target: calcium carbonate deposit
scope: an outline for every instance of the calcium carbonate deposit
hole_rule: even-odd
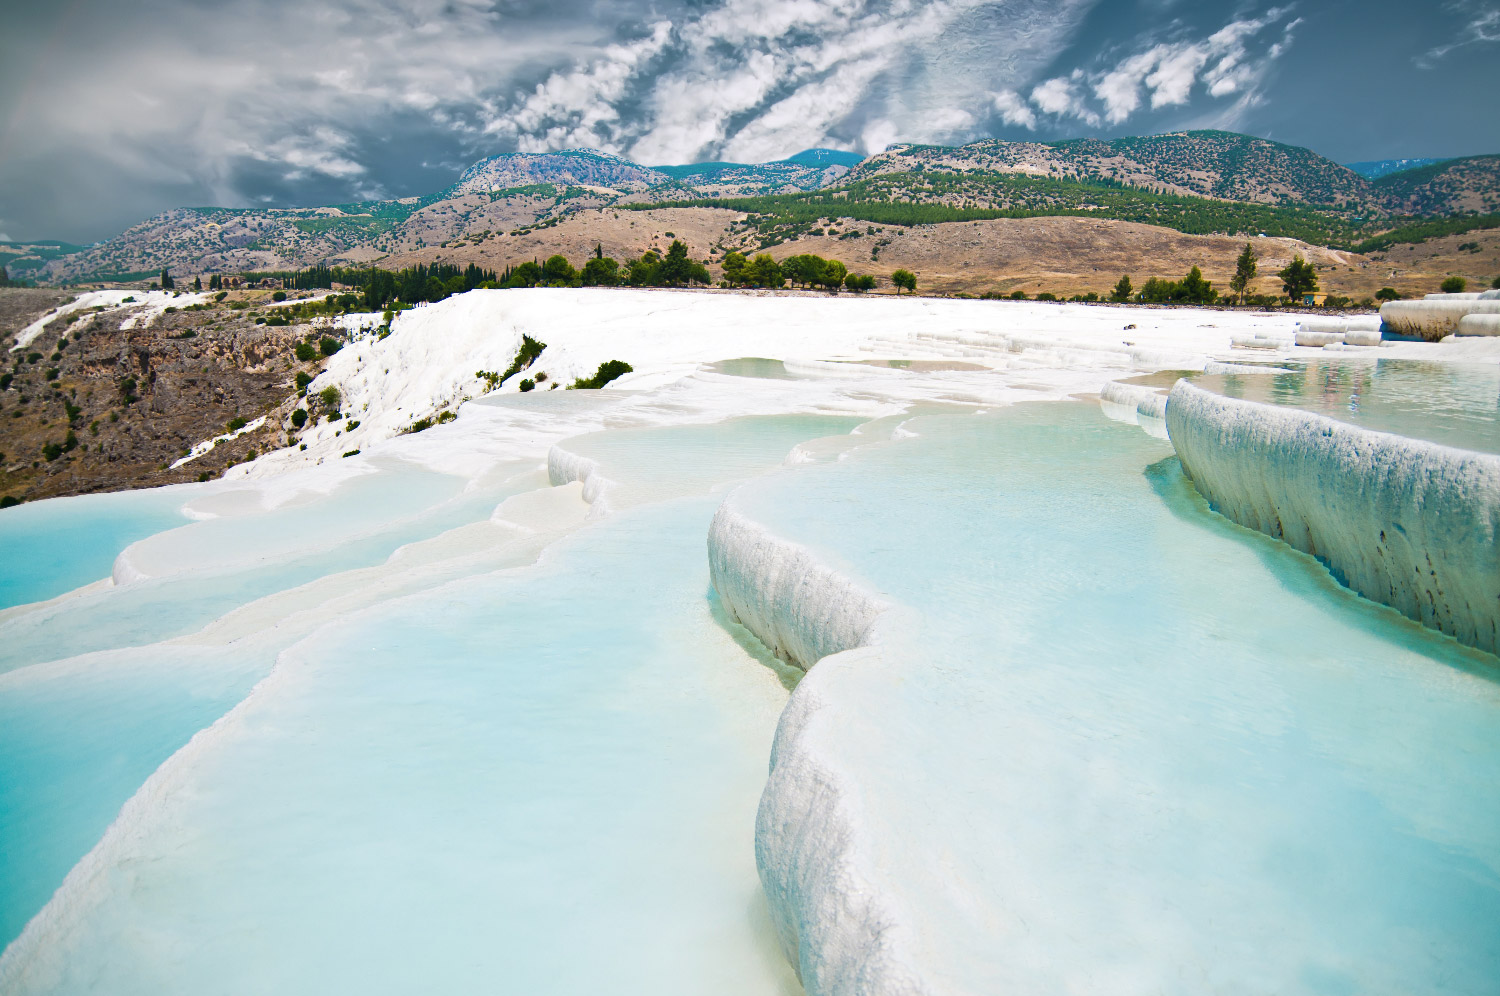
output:
[[[731,495],[710,538],[716,584],[754,630],[795,585],[788,569],[811,555],[824,570],[803,572],[797,601],[813,603],[779,625],[812,630],[878,599],[890,605],[859,638],[812,666],[782,716],[758,824],[757,857],[783,945],[812,992],[1199,992],[1235,989],[1251,978],[1258,992],[1421,990],[1440,976],[1454,991],[1484,992],[1497,968],[1497,801],[1487,760],[1500,743],[1497,690],[1488,660],[1346,592],[1312,561],[1213,516],[1179,472],[1169,448],[1076,406],[1044,404],[980,416],[918,417],[909,439],[857,450],[850,459],[748,484]]]
[[[401,313],[383,338],[369,315],[311,388],[337,387],[348,416],[206,484],[34,503],[0,516],[0,920],[0,994],[529,992],[816,994],[1493,992],[1500,970],[1500,673],[1495,660],[1494,433],[1500,338],[1372,344],[1371,316],[1298,346],[1299,315],[1228,311],[756,293],[540,289],[473,292]],[[566,389],[613,359],[632,368],[603,389]],[[504,381],[527,338],[539,355]]]
[[[1468,315],[1500,315],[1500,296],[1485,292],[1462,294],[1433,294],[1421,300],[1388,302],[1381,307],[1381,316],[1385,325],[1395,332],[1434,341],[1459,331],[1460,322]]]
[[[1172,392],[1166,413],[1170,437],[1185,470],[1218,511],[1237,522],[1283,540],[1325,562],[1340,581],[1364,595],[1467,644],[1494,652],[1500,645],[1500,457],[1360,429],[1318,415],[1217,396],[1182,381]]]

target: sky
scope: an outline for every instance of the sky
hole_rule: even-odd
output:
[[[1500,152],[1500,0],[1302,0],[1276,4],[1198,0],[212,0],[3,0],[0,63],[0,239],[102,240],[157,212],[177,206],[302,206],[429,193],[441,189],[474,161],[496,153],[593,147],[655,166],[708,160],[769,161],[820,145],[871,154],[899,141],[956,144],[989,137],[1020,141],[1153,134],[1189,128],[1223,128],[1308,147],[1339,162]]]

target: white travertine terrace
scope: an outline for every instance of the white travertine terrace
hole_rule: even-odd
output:
[[[793,694],[779,721],[767,784],[758,811],[755,839],[758,869],[781,947],[809,992],[915,994],[927,991],[900,955],[891,930],[898,921],[880,890],[872,886],[872,861],[849,774],[827,770],[830,739],[836,743],[839,734],[824,721],[816,681],[807,680]],[[727,612],[782,658],[804,670],[858,664],[859,655],[878,654],[876,626],[889,605],[864,587],[818,560],[811,550],[784,539],[740,513],[731,494],[716,512],[708,538],[710,578]]]
[[[1459,322],[1455,330],[1455,334],[1461,336],[1495,336],[1500,335],[1500,313],[1494,314],[1480,314],[1472,313],[1463,317]]]
[[[1500,457],[1365,429],[1305,411],[1219,396],[1181,381],[1172,390],[1165,414],[1169,435],[1184,468],[1202,494],[1228,519],[1282,540],[1324,562],[1343,584],[1463,643],[1493,652],[1500,648]]]
[[[1324,559],[1342,580],[1373,598],[1410,601],[1408,614],[1476,645],[1495,647],[1496,545],[1500,460],[1374,433],[1301,412],[1232,401],[1180,386],[1171,399],[1158,388],[1109,382],[1163,367],[1247,374],[1275,369],[1214,360],[1236,344],[1290,348],[1290,317],[1177,311],[1009,303],[539,290],[475,293],[401,315],[390,337],[359,339],[333,358],[318,385],[337,385],[364,422],[359,435],[313,437],[310,451],[282,451],[240,471],[228,485],[271,505],[303,473],[302,487],[373,472],[375,455],[479,478],[501,465],[535,466],[545,456],[548,481],[563,488],[511,497],[491,515],[402,555],[410,560],[465,555],[472,536],[506,522],[505,543],[526,531],[570,528],[627,503],[629,480],[568,439],[613,428],[717,421],[749,412],[840,413],[882,421],[902,419],[916,403],[998,405],[1099,391],[1108,411],[1153,431],[1170,425],[1182,460],[1220,509]],[[956,989],[913,966],[909,912],[876,888],[881,867],[861,829],[861,776],[829,749],[849,728],[832,677],[897,657],[898,598],[761,525],[732,494],[719,509],[708,536],[709,577],[729,613],[784,658],[811,672],[794,692],[780,720],[770,775],[757,817],[756,858],[779,940],[809,992],[912,994]],[[0,963],[0,980],[9,980],[85,918],[83,882],[110,884],[112,871],[136,860],[128,848],[172,778],[182,778],[198,752],[239,720],[231,717],[147,781],[111,836],[86,859],[21,944]],[[416,417],[456,406],[486,385],[474,368],[505,369],[524,332],[549,344],[536,366],[557,381],[590,374],[604,358],[626,358],[636,370],[609,391],[551,395],[557,410],[473,403],[455,421],[419,434],[400,434]],[[796,380],[733,378],[706,365],[738,357],[775,357]],[[291,603],[311,618],[308,589],[238,613],[234,626],[260,625]],[[815,463],[851,441],[812,440],[795,448],[787,463]],[[1492,342],[1391,347],[1464,355]],[[394,586],[402,559],[358,575]],[[932,364],[900,371],[862,362],[886,356]],[[537,522],[516,512],[526,502],[558,506]],[[139,544],[125,563],[141,566],[159,542]],[[1372,332],[1345,322],[1335,347]],[[338,453],[360,444],[368,452],[345,461]],[[276,694],[283,673],[260,693]]]
[[[1500,300],[1485,297],[1479,294],[1432,295],[1422,300],[1388,302],[1381,307],[1381,316],[1388,329],[1400,334],[1420,336],[1428,341],[1437,341],[1456,331],[1461,320],[1468,315],[1500,315]]]

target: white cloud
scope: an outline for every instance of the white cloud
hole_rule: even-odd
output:
[[[1157,64],[1156,69],[1145,78],[1145,84],[1152,91],[1151,106],[1154,110],[1164,106],[1185,104],[1201,70],[1208,59],[1207,51],[1197,46],[1188,46],[1179,49],[1162,58]]]
[[[955,107],[939,107],[930,111],[928,115],[928,128],[932,133],[939,134],[957,133],[972,128],[975,122],[974,115],[964,109]]]
[[[349,136],[327,126],[317,126],[307,134],[282,138],[262,148],[246,148],[246,154],[266,162],[279,163],[289,168],[284,175],[287,180],[300,179],[308,173],[316,173],[331,177],[345,179],[359,176],[367,172],[365,166],[341,154],[353,142]]]
[[[1257,56],[1250,53],[1249,41],[1286,16],[1287,8],[1272,8],[1261,17],[1234,20],[1205,39],[1158,44],[1123,59],[1114,68],[1092,77],[1092,93],[1104,106],[1104,119],[1111,125],[1121,124],[1141,108],[1144,91],[1148,92],[1151,109],[1188,104],[1196,87],[1202,86],[1211,98],[1225,98],[1239,93],[1242,99],[1235,106],[1241,109],[1254,99],[1254,90],[1273,62],[1283,54],[1300,19],[1291,21],[1283,29],[1281,38]]]
[[[866,154],[871,155],[877,154],[883,151],[889,146],[898,142],[900,138],[900,131],[893,122],[883,119],[878,119],[868,123],[861,136],[861,144]]]
[[[1031,99],[1044,113],[1059,114],[1069,113],[1076,105],[1077,97],[1069,80],[1065,78],[1060,77],[1048,80],[1034,88],[1031,94]]]
[[[1140,107],[1140,88],[1145,77],[1161,58],[1163,46],[1156,46],[1148,51],[1131,57],[1122,62],[1114,69],[1104,74],[1094,83],[1093,92],[1105,105],[1105,120],[1111,124],[1117,124],[1124,121]]]
[[[892,140],[939,141],[972,138],[980,118],[994,113],[987,96],[993,87],[1021,82],[1063,45],[1093,0],[942,0],[930,3],[877,0],[726,0],[698,16],[676,19],[667,38],[655,40],[645,60],[632,49],[618,48],[546,79],[534,93],[495,111],[489,130],[515,136],[523,150],[588,144],[650,163],[681,162],[708,157],[755,161],[781,157],[815,143],[882,148]],[[1023,105],[1010,111],[1023,119],[1032,112]]]
[[[372,147],[389,162],[393,152],[377,147],[395,134],[396,121],[407,135],[425,122],[430,134],[478,133],[484,97],[536,59],[559,60],[585,38],[577,28],[566,35],[536,29],[523,45],[496,44],[506,27],[486,0],[335,0],[292,8],[285,0],[240,0],[231,16],[199,4],[162,0],[160,15],[143,20],[134,6],[96,0],[75,0],[76,16],[69,18],[67,71],[52,73],[47,88],[34,91],[27,118],[16,117],[0,140],[26,149],[26,158],[0,154],[0,189],[35,163],[52,162],[54,173],[76,185],[75,171],[97,176],[98,201],[140,202],[143,192],[175,191],[175,202],[246,205],[276,184],[342,184],[345,192],[379,191],[372,177]],[[0,80],[8,79],[5,63],[22,68],[0,41]]]
[[[651,131],[635,141],[630,150],[630,157],[643,163],[669,163],[680,149],[700,149],[721,146],[728,137],[728,123],[733,116],[754,108],[775,85],[777,71],[774,58],[766,52],[751,52],[742,65],[716,77],[697,72],[672,76],[657,82],[650,99],[655,118]]]
[[[724,147],[725,157],[739,161],[764,161],[781,157],[821,143],[834,125],[851,111],[873,74],[872,67],[850,64],[842,66],[828,78],[804,86],[766,108],[741,128]]]
[[[1005,123],[1014,126],[1019,126],[1034,130],[1036,126],[1036,115],[1021,96],[1012,90],[1005,90],[992,94],[992,102],[995,109]]]
[[[1481,0],[1452,0],[1444,5],[1447,10],[1464,18],[1465,22],[1458,35],[1452,41],[1432,49],[1416,58],[1416,64],[1425,69],[1435,68],[1449,53],[1466,46],[1500,41],[1500,6]]]
[[[656,22],[649,35],[632,43],[608,46],[590,68],[553,74],[506,112],[493,116],[484,126],[487,132],[518,137],[520,152],[542,152],[553,148],[577,146],[609,146],[619,115],[614,105],[625,93],[630,81],[641,65],[662,51],[672,35],[670,22]]]
[[[70,0],[73,64],[47,74],[47,87],[26,89],[37,72],[16,32],[0,33],[0,88],[22,93],[0,130],[0,205],[12,233],[33,225],[43,203],[63,201],[98,226],[175,203],[287,202],[310,191],[369,192],[444,180],[421,163],[467,162],[508,148],[534,152],[587,145],[655,164],[710,158],[772,159],[814,144],[879,151],[892,142],[960,142],[983,136],[991,125],[1054,131],[1119,125],[1146,109],[1216,101],[1226,119],[1254,105],[1266,74],[1291,37],[1285,10],[1235,18],[1207,37],[1186,36],[1170,14],[1149,19],[1163,28],[1111,42],[1109,63],[1052,68],[1060,53],[1075,51],[1097,0],[618,0],[584,5],[486,0],[237,0],[233,17],[195,0],[152,0],[164,14],[148,19],[116,0]],[[1465,0],[1473,39],[1489,37],[1496,0]],[[5,196],[34,188],[46,177],[66,198]]]
[[[1095,128],[1101,123],[1098,115],[1087,106],[1076,87],[1076,80],[1080,73],[1076,70],[1072,77],[1055,77],[1045,81],[1033,89],[1030,95],[1031,101],[1044,113],[1060,117],[1074,117]]]

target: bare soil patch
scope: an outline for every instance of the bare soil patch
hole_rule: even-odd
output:
[[[1051,293],[1064,297],[1091,292],[1105,296],[1123,274],[1138,288],[1151,276],[1179,280],[1194,264],[1224,293],[1246,238],[1217,235],[1190,235],[1150,225],[1093,218],[1046,217],[940,224],[906,228],[842,219],[820,234],[766,248],[777,259],[803,252],[841,260],[853,272],[874,274],[889,292],[889,274],[901,267],[916,272],[923,293]],[[716,278],[719,274],[715,250],[759,251],[753,233],[733,233],[730,226],[741,216],[726,209],[686,208],[634,211],[608,208],[571,215],[557,225],[518,236],[493,235],[481,241],[395,253],[380,263],[387,268],[438,262],[466,265],[471,262],[496,270],[560,253],[579,266],[596,248],[622,262],[652,248],[664,252],[674,237],[685,242],[695,258],[707,259]],[[1457,236],[1368,256],[1313,246],[1290,238],[1249,238],[1261,260],[1252,293],[1280,294],[1278,271],[1299,254],[1316,265],[1323,290],[1357,300],[1372,296],[1382,286],[1395,286],[1411,295],[1436,291],[1444,276],[1463,271],[1473,285],[1500,271],[1500,231]],[[1457,251],[1459,245],[1477,242],[1485,248],[1478,254]]]
[[[0,494],[24,500],[176,483],[221,474],[226,467],[285,442],[280,412],[290,409],[295,394],[294,375],[299,369],[315,374],[321,363],[299,364],[292,350],[312,330],[307,326],[257,326],[247,312],[220,307],[205,311],[168,313],[146,328],[120,329],[129,311],[105,312],[76,322],[54,321],[28,351],[4,354],[11,382],[0,394]],[[72,296],[65,293],[0,288],[0,321],[10,334]],[[194,444],[226,431],[230,420],[271,413],[263,430],[239,437],[175,471],[166,468]]]

